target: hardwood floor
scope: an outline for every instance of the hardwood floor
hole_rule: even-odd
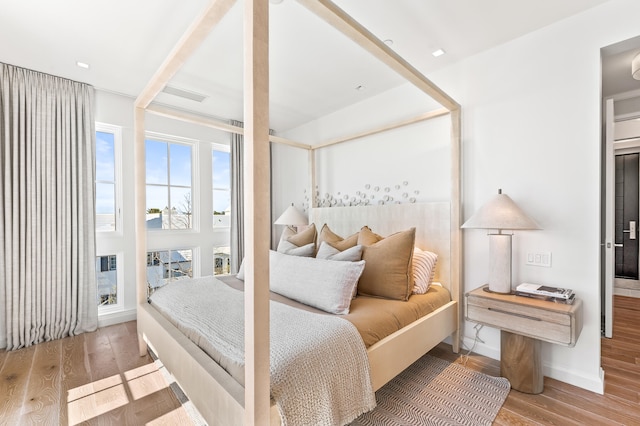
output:
[[[95,332],[39,344],[28,348],[10,352],[0,351],[0,425],[73,425],[77,424],[100,425],[190,424],[189,417],[150,356],[141,357],[137,354],[138,349],[135,321],[99,329]]]
[[[129,322],[100,329],[96,332],[45,343],[13,352],[0,351],[0,425],[66,425],[85,424],[89,425],[190,424],[188,415],[169,387],[164,374],[150,356],[138,357],[135,322]],[[495,420],[496,425],[640,425],[640,338],[637,333],[640,322],[640,299],[615,296],[614,339],[602,339],[602,361],[605,372],[605,395],[600,395],[545,377],[543,394],[529,395],[512,390]],[[471,354],[466,361],[466,367],[492,375],[499,375],[499,362],[479,355]],[[430,351],[432,355],[455,362],[462,362],[460,356],[452,353],[450,346],[442,344]]]

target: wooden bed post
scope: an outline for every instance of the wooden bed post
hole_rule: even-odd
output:
[[[269,42],[268,24],[269,20],[268,0],[245,0],[244,7],[244,146],[244,174],[245,188],[244,195],[245,251],[245,301],[244,306],[245,328],[245,402],[244,425],[264,425],[270,423],[270,387],[269,284],[270,214],[270,174],[269,123]]]
[[[145,112],[144,108],[134,107],[134,165],[135,175],[134,184],[135,202],[134,206],[135,222],[135,256],[137,292],[137,307],[147,302],[146,254],[146,225],[145,221],[146,205],[146,190],[145,186],[146,180],[145,151]],[[144,357],[147,353],[147,345],[139,330],[138,332],[139,355]]]
[[[458,353],[460,349],[460,325],[463,319],[462,274],[463,265],[462,260],[461,211],[462,190],[461,177],[461,109],[456,108],[450,112],[451,122],[451,220],[450,224],[451,232],[450,240],[451,248],[451,290],[453,294],[453,298],[458,301],[458,325],[457,330],[452,336],[452,349],[454,353]]]

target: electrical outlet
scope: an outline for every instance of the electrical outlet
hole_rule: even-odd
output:
[[[528,265],[546,267],[551,267],[551,262],[552,252],[531,252],[527,253],[526,260],[526,264]]]

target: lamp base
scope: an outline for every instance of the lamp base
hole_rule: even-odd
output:
[[[516,293],[515,291],[511,290],[510,292],[506,293],[501,292],[493,291],[487,286],[485,286],[484,288],[483,286],[483,291],[489,293],[499,294],[510,295],[515,295]]]
[[[512,238],[510,234],[489,234],[490,241],[489,246],[490,263],[489,274],[489,288],[492,292],[506,294],[510,294],[512,290],[511,287],[511,256]]]

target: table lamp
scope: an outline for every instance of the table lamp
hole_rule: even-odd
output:
[[[464,228],[496,230],[498,232],[488,234],[490,238],[489,247],[490,266],[489,271],[489,291],[506,294],[511,293],[512,234],[503,234],[503,230],[537,230],[542,228],[532,219],[508,196],[499,189],[498,194],[486,203],[468,220],[461,226]]]
[[[308,225],[308,220],[299,210],[294,207],[293,202],[278,218],[273,224],[280,225],[284,225],[288,226],[295,227],[303,225]]]

